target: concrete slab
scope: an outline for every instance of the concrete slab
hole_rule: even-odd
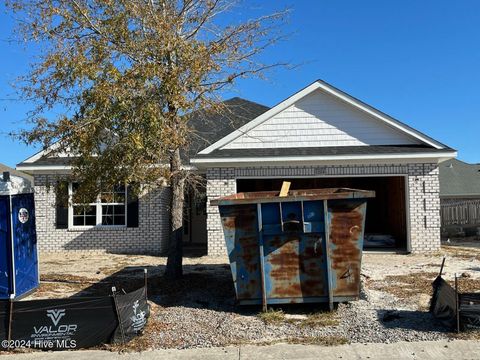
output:
[[[419,359],[426,360],[474,360],[479,359],[480,341],[457,341],[420,342],[414,343],[403,342],[391,344],[354,344],[335,347],[326,347],[311,345],[298,345],[280,344],[268,346],[250,346],[200,349],[176,350],[157,350],[138,353],[120,353],[91,350],[71,352],[40,352],[21,354],[0,355],[0,360],[61,360],[65,359],[80,360],[86,359],[91,360],[95,359],[104,360],[129,360],[138,359],[143,360],[166,359],[191,359],[195,360],[212,359],[240,360],[247,359],[313,359],[331,360],[346,359],[366,359],[373,360],[378,359],[399,360],[410,359],[415,360]]]
[[[293,345],[281,344],[264,347],[247,346],[240,349],[240,359],[260,359],[264,360],[275,359],[320,359],[324,360],[353,359],[367,359],[371,360],[378,359],[398,360],[411,359],[433,360],[460,359],[479,359],[480,349],[480,342],[474,341],[440,341],[438,342],[420,342],[414,343],[402,342],[391,344],[357,344],[345,345],[334,347],[324,347],[312,345]]]
[[[5,353],[0,353],[0,360],[62,360],[66,359],[73,360],[137,360],[154,360],[158,359],[193,360],[209,359],[218,360],[239,360],[239,347],[229,347],[227,348],[188,349],[184,350],[156,350],[141,352],[122,353],[105,351],[93,350],[68,351],[52,352],[37,352],[22,354],[13,354],[2,356]]]

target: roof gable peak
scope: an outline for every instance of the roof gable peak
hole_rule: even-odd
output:
[[[437,149],[445,149],[445,145],[412,128],[405,124],[338,89],[322,80],[317,80],[273,107],[264,113],[238,129],[213,144],[202,150],[199,154],[208,154],[215,150],[225,146],[254,128],[293,105],[304,98],[318,90],[322,91],[377,119],[390,127],[399,131],[404,134],[425,144]]]

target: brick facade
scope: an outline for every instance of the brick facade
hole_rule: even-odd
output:
[[[161,254],[166,251],[169,235],[169,215],[170,189],[165,187],[150,191],[140,196],[139,201],[139,226],[134,228],[94,228],[87,230],[65,229],[56,229],[55,191],[52,185],[59,179],[52,175],[35,175],[35,196],[38,245],[40,252],[83,251],[106,252],[132,254]]]
[[[382,175],[402,175],[408,178],[406,193],[408,198],[409,210],[410,250],[414,252],[427,252],[439,250],[440,244],[440,199],[439,194],[440,190],[437,164],[423,163],[416,164],[353,165],[332,166],[272,167],[220,168],[207,168],[207,216],[208,250],[209,255],[225,255],[226,251],[224,244],[223,231],[217,207],[210,205],[210,200],[235,193],[236,189],[236,177],[277,177],[281,176],[290,177],[315,176]]]
[[[211,205],[209,200],[236,193],[236,178],[261,177],[299,177],[365,175],[401,175],[407,177],[407,191],[409,210],[410,250],[414,252],[437,251],[440,245],[440,207],[438,166],[434,164],[410,164],[360,165],[287,167],[279,167],[211,168],[207,169],[207,215],[208,255],[225,255],[225,251],[223,232],[217,207]],[[43,252],[86,251],[138,254],[165,254],[169,236],[169,213],[170,189],[165,187],[151,191],[140,197],[139,206],[139,228],[93,228],[89,230],[55,229],[55,193],[52,186],[57,179],[54,175],[35,175],[36,218],[39,250]]]

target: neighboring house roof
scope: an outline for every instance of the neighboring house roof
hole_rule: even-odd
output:
[[[480,198],[480,164],[469,164],[456,159],[452,159],[441,164],[439,168],[440,188],[440,196],[445,198],[454,197],[458,198],[463,197],[465,198],[476,197]]]
[[[23,172],[19,171],[0,163],[0,174],[3,174],[3,172],[10,172],[10,174],[16,176],[21,177],[26,179],[32,183],[33,185],[33,177]]]

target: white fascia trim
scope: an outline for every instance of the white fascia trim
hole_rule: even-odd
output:
[[[73,168],[70,166],[50,165],[34,165],[28,166],[22,165],[16,167],[16,170],[23,171],[37,171],[50,170],[54,171],[63,170],[70,170]]]
[[[60,145],[60,143],[58,142],[56,142],[46,149],[42,150],[38,152],[32,156],[21,162],[26,163],[32,163],[36,161],[46,155],[52,151],[57,149]]]
[[[260,157],[224,158],[203,158],[191,159],[191,162],[195,164],[204,164],[209,163],[213,164],[244,163],[262,163],[267,162],[271,163],[278,162],[301,162],[324,161],[376,160],[387,160],[398,159],[402,160],[419,159],[435,159],[438,161],[444,161],[444,159],[449,159],[457,157],[457,152],[446,152],[444,153],[430,153],[408,154],[404,154],[400,155],[396,154],[372,155],[352,155],[340,156],[336,155],[318,156],[301,156],[269,157]]]
[[[28,166],[22,165],[16,167],[16,170],[23,171],[55,171],[72,170],[73,168],[72,166],[68,165],[63,166],[59,165],[34,165]],[[194,166],[190,166],[186,165],[181,167],[183,168],[181,169],[188,171],[195,171],[198,169]]]
[[[208,154],[215,150],[224,146],[255,127],[289,107],[304,97],[316,90],[321,89],[326,92],[381,120],[391,126],[406,133],[411,136],[418,139],[427,144],[432,146],[437,149],[441,149],[445,147],[440,143],[427,138],[417,131],[408,128],[396,121],[384,115],[365,106],[360,102],[348,96],[344,95],[335,89],[319,81],[317,81],[298,92],[238,129],[199,152],[199,154]]]

